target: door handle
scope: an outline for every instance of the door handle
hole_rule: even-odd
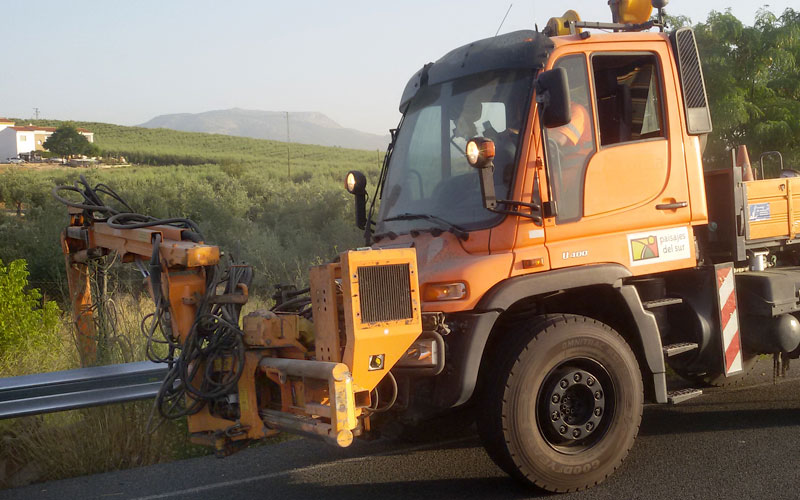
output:
[[[684,208],[688,207],[688,202],[684,201],[680,201],[682,202],[678,202],[663,204],[659,204],[654,207],[658,210],[675,210],[680,208]]]

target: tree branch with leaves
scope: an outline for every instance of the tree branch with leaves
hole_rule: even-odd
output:
[[[78,130],[72,123],[66,123],[56,129],[54,133],[44,142],[43,147],[53,153],[65,158],[77,155],[96,156],[99,154],[99,148],[93,144],[82,134]]]

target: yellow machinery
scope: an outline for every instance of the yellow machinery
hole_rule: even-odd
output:
[[[367,250],[343,252],[338,262],[317,267],[311,270],[311,318],[281,303],[272,311],[257,311],[247,315],[239,328],[239,314],[248,297],[249,267],[234,264],[219,278],[218,266],[220,255],[218,247],[204,244],[197,228],[184,219],[157,220],[135,214],[117,212],[100,201],[100,193],[115,193],[106,186],[90,187],[83,177],[77,185],[56,188],[56,196],[70,206],[71,222],[62,237],[77,331],[85,364],[95,361],[94,309],[90,283],[93,263],[113,252],[122,260],[147,270],[147,283],[157,307],[148,331],[151,343],[157,330],[161,330],[170,353],[162,359],[172,367],[156,403],[164,417],[187,416],[192,441],[213,446],[220,454],[227,454],[248,441],[282,430],[320,437],[340,446],[351,445],[353,437],[369,427],[369,415],[377,409],[377,387],[422,333],[416,257],[412,249]],[[84,198],[80,203],[64,199],[63,191],[77,192]],[[418,359],[420,348],[410,350]]]

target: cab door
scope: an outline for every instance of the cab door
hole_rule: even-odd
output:
[[[553,67],[562,67],[567,70],[572,104],[572,123],[544,131],[548,186],[555,205],[555,216],[545,218],[545,240],[552,269],[603,262],[623,264],[636,275],[693,266],[695,261],[689,194],[678,103],[666,100],[664,95],[675,95],[675,82],[661,61],[670,61],[666,42],[644,42],[636,45],[636,51],[620,50],[615,43],[598,44],[591,53],[566,51],[554,59]]]

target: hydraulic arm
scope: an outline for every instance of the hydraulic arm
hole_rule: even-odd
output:
[[[248,442],[282,430],[319,437],[341,446],[348,446],[356,435],[369,428],[369,415],[379,408],[378,387],[384,379],[395,382],[390,371],[402,358],[416,356],[420,349],[409,349],[422,331],[415,252],[409,249],[344,252],[338,262],[313,268],[310,277],[310,298],[298,295],[288,300],[280,300],[272,310],[256,310],[240,320],[240,312],[248,299],[252,268],[234,263],[221,272],[219,247],[205,244],[197,226],[186,219],[157,219],[133,213],[124,201],[107,186],[90,187],[84,178],[74,186],[57,187],[53,194],[69,207],[70,223],[61,235],[75,322],[84,365],[96,362],[95,313],[91,290],[93,262],[113,253],[122,262],[135,264],[142,272],[156,308],[144,329],[149,342],[161,346],[149,350],[154,361],[169,362],[170,369],[155,402],[162,416],[169,418],[187,416],[192,441],[213,446],[219,454],[228,454]],[[101,194],[112,197],[130,211],[120,213],[102,202]],[[78,192],[84,200],[78,203],[63,198],[63,191]],[[396,391],[387,401],[396,401],[397,383],[386,383]],[[412,366],[420,361],[410,358]]]

